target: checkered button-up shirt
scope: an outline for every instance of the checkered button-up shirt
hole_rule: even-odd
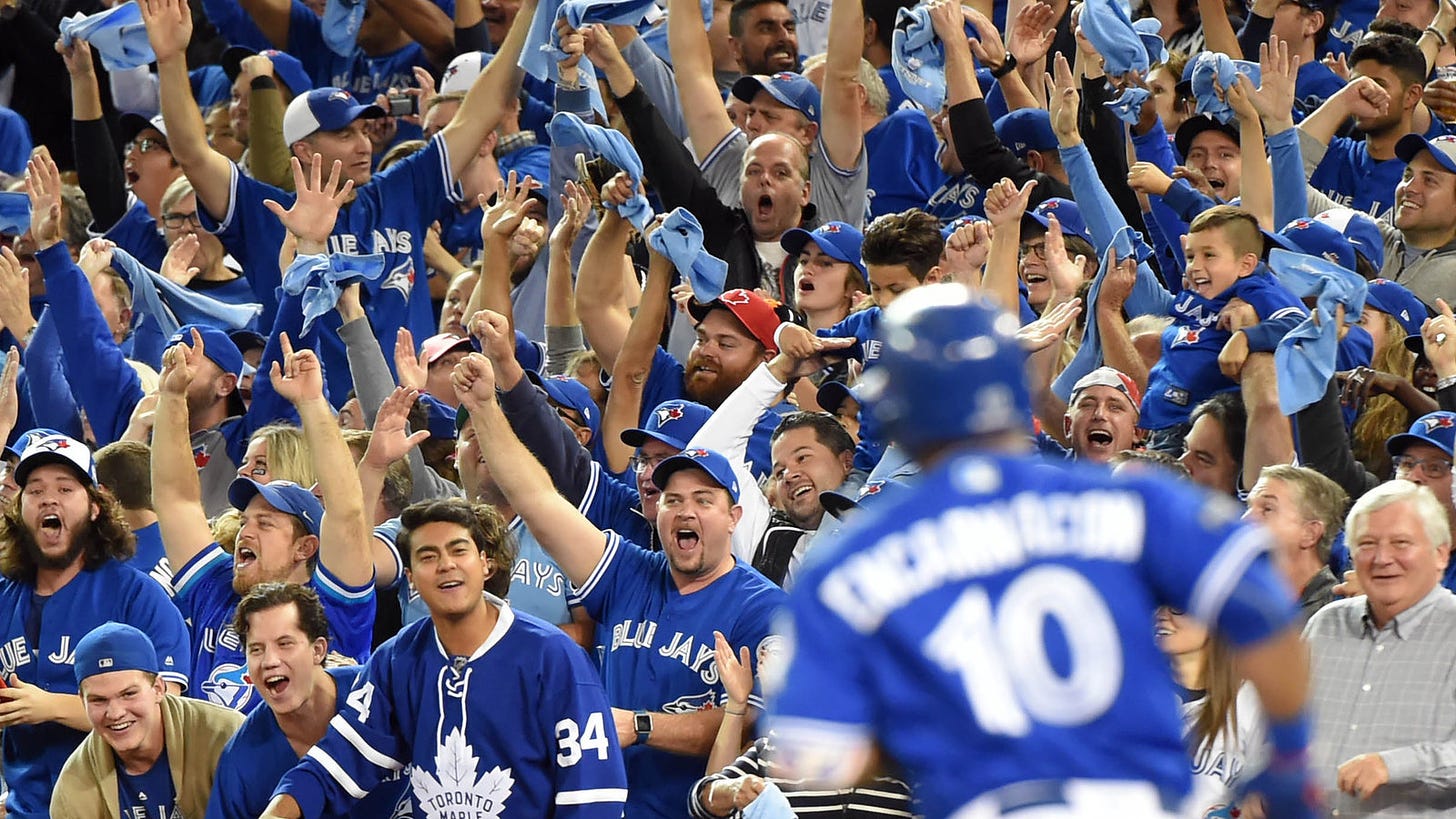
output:
[[[1315,730],[1310,759],[1333,816],[1426,817],[1456,815],[1456,597],[1440,585],[1381,629],[1374,624],[1365,597],[1337,601],[1316,612],[1303,631],[1312,659],[1312,708]],[[1390,781],[1365,801],[1337,790],[1337,767],[1355,756],[1379,751],[1388,769]]]

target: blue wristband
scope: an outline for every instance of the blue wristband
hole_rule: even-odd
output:
[[[1297,754],[1305,752],[1309,742],[1309,726],[1305,715],[1302,711],[1290,719],[1281,721],[1271,721],[1268,726],[1267,734],[1276,753],[1282,755]]]

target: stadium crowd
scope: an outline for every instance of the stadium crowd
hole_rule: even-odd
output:
[[[944,533],[905,528],[902,566],[859,553],[830,575],[843,539],[932,496],[917,486],[953,441],[1036,454],[1037,469],[1196,488],[1209,520],[1242,517],[1244,540],[1211,547],[1193,594],[1149,601],[1120,640],[1167,660],[1138,690],[1182,732],[1179,764],[1154,771],[1160,816],[1278,816],[1266,772],[1306,766],[1323,816],[1445,816],[1456,810],[1456,508],[1456,0],[816,0],[0,0],[0,772],[5,817],[626,817],[999,816],[1018,807],[1000,788],[1026,776],[988,761],[975,789],[958,793],[914,754],[813,766],[855,723],[914,739],[918,728],[848,704],[844,691],[887,685],[883,668],[848,662],[820,689],[801,664],[827,653],[814,617],[868,635],[940,577],[1018,549],[1051,555],[1143,525],[1119,505],[1024,504]],[[1069,712],[1095,685],[1080,652],[1097,650],[1096,613],[1070,596],[1026,633],[944,633],[946,665],[999,661],[986,644],[1032,644],[1054,685],[1012,677],[1033,716]],[[1292,710],[1270,694],[1248,638],[1222,611],[1250,565],[1273,567]],[[964,299],[995,305],[1014,356],[985,336],[916,335],[914,310]],[[996,361],[1007,387],[904,380],[922,363]],[[1138,745],[1142,722],[1104,724],[1107,757]],[[977,724],[998,735],[1020,709],[975,709]],[[927,682],[920,720],[953,710]],[[1000,491],[970,466],[956,485]]]

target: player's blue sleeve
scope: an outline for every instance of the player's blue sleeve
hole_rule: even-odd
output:
[[[402,737],[398,719],[407,719],[412,715],[396,715],[393,698],[409,681],[401,681],[398,692],[393,677],[394,650],[399,643],[381,645],[347,696],[346,703],[330,722],[327,733],[279,782],[274,795],[288,794],[297,802],[303,816],[316,817],[325,813],[342,814],[389,775],[402,769],[411,756],[409,747]]]
[[[111,333],[84,274],[72,260],[63,241],[35,254],[45,274],[48,299],[57,316],[66,316],[66,321],[57,325],[67,373],[73,375],[69,380],[90,422],[98,444],[103,446],[119,439],[124,432],[133,409],[143,396],[140,379],[112,338]]]
[[[192,663],[189,631],[180,611],[162,588],[151,578],[127,567],[120,567],[130,573],[126,589],[122,590],[127,611],[125,622],[139,629],[149,636],[155,648],[158,661],[162,669],[159,675],[168,682],[176,683],[185,691],[188,687]]]
[[[157,222],[147,211],[145,205],[132,194],[128,194],[129,207],[115,223],[103,233],[103,237],[110,240],[134,257],[145,267],[151,270],[159,270],[168,250],[164,237],[158,229]]]
[[[603,530],[613,530],[629,541],[635,543],[646,543],[651,541],[651,523],[637,511],[641,504],[640,496],[635,486],[613,476],[599,463],[594,462],[591,467],[596,475],[595,483],[585,515],[592,524]]]
[[[82,440],[84,436],[79,410],[64,370],[63,357],[55,316],[47,306],[37,323],[29,345],[22,350],[22,361],[28,380],[28,403],[34,416],[45,419],[45,426],[62,432],[77,440]]]
[[[1298,616],[1294,598],[1274,572],[1268,556],[1271,536],[1261,527],[1242,522],[1242,506],[1233,498],[1170,482],[1143,480],[1141,484],[1146,512],[1146,540],[1141,565],[1161,603],[1185,610],[1198,621],[1214,626],[1237,647],[1259,643],[1285,627]]]
[[[640,586],[647,576],[649,556],[642,548],[625,540],[615,532],[609,531],[604,533],[605,545],[602,557],[598,564],[580,586],[572,584],[568,605],[582,607],[595,621],[602,622],[605,613],[624,588]]]
[[[298,58],[316,88],[334,85],[332,74],[334,55],[323,39],[321,18],[299,0],[292,0],[289,19],[288,38],[285,50]]]
[[[558,493],[574,506],[580,508],[595,477],[591,464],[590,454],[582,447],[570,429],[559,420],[543,393],[528,379],[523,377],[513,388],[499,394],[501,408],[513,430],[550,476]]]
[[[365,585],[353,586],[345,583],[332,573],[321,559],[316,568],[313,577],[313,584],[325,605],[335,644],[330,647],[361,662],[370,656],[376,610],[376,593],[372,577]]]
[[[622,754],[613,725],[612,710],[597,672],[584,653],[571,646],[555,648],[561,658],[555,665],[562,672],[543,698],[541,722],[552,734],[546,738],[545,747],[558,750],[554,760],[554,816],[564,819],[620,819],[629,789]],[[578,746],[562,745],[560,740],[569,732],[585,739],[586,732],[595,732],[603,744],[581,742]]]
[[[1218,204],[1215,200],[1194,189],[1185,179],[1176,179],[1162,197],[1164,201],[1183,222],[1191,222],[1198,214]]]
[[[275,48],[275,44],[269,41],[249,15],[243,9],[241,4],[228,0],[202,0],[202,7],[208,19],[223,37],[229,45],[245,47],[257,52]]]

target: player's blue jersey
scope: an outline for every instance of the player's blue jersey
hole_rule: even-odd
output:
[[[776,649],[778,638],[770,634],[770,622],[785,600],[783,591],[742,562],[705,588],[684,596],[677,591],[664,553],[650,552],[608,531],[603,557],[574,598],[598,624],[598,634],[611,642],[603,646],[602,675],[611,704],[620,709],[686,713],[719,706],[727,700],[714,662],[714,630],[721,631],[733,647],[750,646],[756,669],[759,657]],[[627,814],[634,817],[680,817],[689,786],[703,775],[705,760],[636,745],[624,749],[631,786]],[[762,708],[761,698],[755,692],[749,703]]]
[[[152,638],[165,680],[186,687],[191,664],[187,630],[181,615],[155,581],[126,565],[110,560],[94,570],[84,570],[48,598],[36,594],[34,585],[0,578],[0,676],[9,681],[13,673],[22,683],[60,694],[78,694],[74,665],[74,648],[87,633],[110,620],[133,625]],[[4,778],[10,789],[6,802],[9,819],[42,819],[49,815],[51,792],[67,759],[87,734],[50,721],[34,725],[14,724],[2,732]]]
[[[155,522],[133,532],[136,539],[136,552],[134,557],[126,563],[152,578],[170,598],[174,593],[172,585],[173,574],[161,536],[159,523]]]
[[[1237,388],[1220,370],[1217,357],[1232,335],[1217,326],[1219,313],[1231,299],[1239,298],[1253,307],[1260,319],[1260,326],[1281,326],[1273,341],[1304,318],[1305,312],[1299,300],[1268,273],[1257,272],[1239,279],[1225,291],[1209,300],[1187,290],[1179,293],[1169,311],[1175,321],[1162,334],[1162,356],[1149,372],[1148,387],[1142,402],[1139,426],[1149,430],[1160,430],[1185,422],[1197,404],[1219,392]],[[1256,327],[1246,331],[1253,346]],[[1274,350],[1270,343],[1266,352]]]
[[[292,795],[306,817],[341,811],[403,765],[412,765],[408,787],[415,817],[585,818],[620,819],[628,785],[611,713],[603,688],[585,653],[559,629],[490,599],[499,610],[499,621],[485,642],[469,657],[451,657],[439,641],[432,620],[416,622],[378,648],[322,740],[281,781],[276,792]]]
[[[268,805],[273,788],[299,760],[270,708],[265,704],[251,712],[223,750],[218,762],[205,819],[258,819]],[[351,808],[341,813],[324,813],[319,819],[390,819],[404,796],[409,776],[406,769],[384,780]],[[347,696],[363,673],[363,665],[327,669],[336,686],[336,714],[345,711]]]
[[[949,816],[976,796],[1018,781],[1080,779],[1144,780],[1176,799],[1190,789],[1189,761],[1168,662],[1154,642],[1151,616],[1158,604],[1182,608],[1200,621],[1216,623],[1236,646],[1259,642],[1294,620],[1294,600],[1268,563],[1266,533],[1241,522],[1239,503],[1161,478],[1116,479],[1102,469],[1075,465],[1053,466],[1036,457],[993,457],[964,453],[925,473],[915,491],[864,511],[835,541],[814,550],[790,598],[792,659],[771,713],[781,747],[849,752],[873,738],[910,774],[929,819]]]
[[[241,596],[232,588],[234,558],[214,542],[177,570],[174,580],[175,601],[191,628],[193,696],[244,713],[250,713],[262,700],[246,679],[247,665],[240,637],[231,625]],[[352,588],[338,579],[320,562],[307,585],[317,591],[329,623],[330,649],[363,663],[369,656],[375,616],[374,584]]]
[[[460,200],[459,186],[453,182],[447,145],[438,134],[425,148],[374,176],[341,211],[328,244],[328,252],[351,255],[384,254],[386,271],[377,281],[365,283],[364,305],[372,326],[379,338],[394,338],[399,327],[408,327],[418,341],[434,334],[436,326],[428,288],[424,286],[423,244],[427,228],[436,219],[436,203]],[[296,195],[247,177],[233,166],[228,212],[217,220],[203,207],[197,212],[204,228],[216,233],[224,246],[240,263],[264,311],[257,325],[272,328],[278,304],[276,294],[281,281],[276,252],[284,236],[281,224],[262,204],[270,198],[290,208]],[[352,385],[344,345],[338,336],[339,318],[332,311],[319,319],[319,348],[331,400],[341,404]]]

